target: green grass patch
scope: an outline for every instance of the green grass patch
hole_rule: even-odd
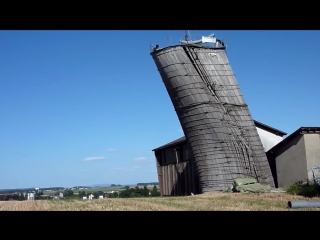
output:
[[[286,192],[289,194],[293,195],[297,195],[311,198],[312,197],[319,197],[320,195],[320,186],[315,184],[312,182],[308,181],[307,183],[303,183],[300,181],[286,188]]]

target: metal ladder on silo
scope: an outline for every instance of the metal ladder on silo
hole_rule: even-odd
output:
[[[254,174],[257,181],[259,182],[259,179],[255,164],[255,163],[251,158],[252,156],[250,147],[247,142],[247,141],[243,135],[242,131],[241,131],[236,119],[231,115],[230,114],[225,107],[224,104],[216,94],[215,89],[211,88],[213,87],[210,81],[210,77],[207,73],[205,69],[202,65],[196,53],[193,49],[191,50],[186,49],[186,53],[189,55],[190,59],[198,73],[200,77],[204,82],[207,86],[212,95],[223,110],[226,116],[235,123],[236,127],[240,130],[240,134],[236,132],[233,131],[235,135],[234,134],[235,139],[241,142],[245,147],[247,151],[248,163],[250,170]]]

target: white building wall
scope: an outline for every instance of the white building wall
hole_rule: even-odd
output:
[[[257,130],[264,148],[265,152],[266,152],[273,147],[283,140],[283,137],[279,136],[264,130],[257,127],[256,128]]]
[[[307,163],[308,179],[312,181],[313,181],[313,179],[312,168],[320,166],[320,134],[303,134],[304,138],[306,151],[306,159]],[[319,169],[315,169],[315,174],[317,179],[320,180],[320,173]]]
[[[35,196],[34,193],[28,193],[27,197],[28,195],[27,199],[28,197],[28,200],[35,200]]]

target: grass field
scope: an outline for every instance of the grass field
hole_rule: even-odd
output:
[[[25,211],[208,211],[220,210],[233,211],[253,211],[257,210],[268,211],[288,211],[287,204],[288,201],[297,200],[304,200],[319,201],[320,198],[306,198],[299,196],[294,196],[283,193],[269,193],[259,194],[237,193],[209,193],[194,196],[178,197],[137,198],[121,199],[122,198],[110,199],[82,200],[62,200],[56,201],[52,200],[26,201],[0,201],[0,211],[14,211],[18,210]],[[314,208],[306,209],[292,209],[289,211],[306,210],[312,211],[320,209]]]

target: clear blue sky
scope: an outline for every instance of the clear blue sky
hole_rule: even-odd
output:
[[[152,58],[149,53],[151,43],[158,44],[162,47],[178,43],[179,39],[184,37],[184,30],[166,31],[0,31],[0,188],[48,187],[59,186],[66,187],[109,183],[122,184],[157,181],[156,168],[152,149],[183,136],[179,121]],[[213,33],[218,37],[225,40],[230,63],[254,119],[286,132],[290,134],[301,126],[320,126],[320,113],[319,109],[320,97],[320,31],[198,31],[190,31],[192,39]]]

